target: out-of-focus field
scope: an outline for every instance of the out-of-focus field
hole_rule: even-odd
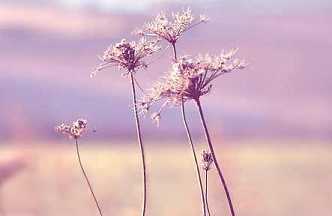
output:
[[[225,173],[232,195],[239,216],[313,216],[320,215],[325,216],[332,215],[332,147],[327,143],[274,142],[270,143],[246,142],[248,143],[230,143],[218,146],[218,155]],[[0,148],[0,158],[9,158],[19,154],[23,155],[26,162],[27,167],[17,173],[14,177],[2,182],[0,190],[1,210],[6,215],[70,216],[75,215],[85,216],[98,215],[77,163],[74,146],[68,144],[64,145],[5,146]],[[123,145],[114,143],[99,145],[82,141],[81,149],[82,158],[101,204],[105,215],[133,216],[139,215],[141,198],[141,182],[139,152],[135,143],[130,143]],[[150,216],[179,216],[185,215],[196,216],[200,215],[200,199],[190,150],[185,143],[158,146],[150,142],[145,144],[148,156],[149,182],[149,204],[148,211]],[[210,183],[210,205],[214,215],[228,215],[228,209],[223,191],[217,180],[215,170],[211,170]]]

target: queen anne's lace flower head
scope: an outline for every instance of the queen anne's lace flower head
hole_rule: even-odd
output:
[[[204,15],[200,15],[198,20],[193,16],[191,11],[188,7],[188,9],[177,13],[173,13],[171,16],[167,16],[164,12],[159,13],[152,21],[145,24],[142,29],[137,31],[138,34],[146,36],[155,36],[165,40],[173,44],[183,35],[183,33],[187,31],[198,24],[207,22],[208,18]]]
[[[54,127],[56,131],[65,135],[67,135],[71,138],[72,138],[76,139],[81,137],[84,132],[86,131],[87,127],[87,120],[83,119],[78,119],[75,121],[71,123],[73,124],[67,124],[63,123],[58,126]]]
[[[94,72],[92,72],[91,76],[95,76],[97,72],[102,70],[108,67],[117,66],[121,69],[126,69],[127,73],[136,71],[138,69],[147,67],[147,63],[143,59],[151,55],[161,49],[158,45],[158,40],[148,40],[143,37],[137,42],[133,41],[129,42],[125,39],[122,39],[121,42],[115,44],[110,46],[99,59],[102,61]]]
[[[223,74],[231,72],[237,69],[243,69],[247,64],[241,60],[233,58],[237,51],[237,49],[233,49],[228,52],[223,52],[219,55],[212,56],[210,55],[199,55],[198,57],[194,58],[187,56],[180,57],[179,60],[173,63],[172,68],[160,81],[156,83],[144,97],[140,104],[142,109],[149,110],[152,104],[162,100],[165,101],[160,109],[157,113],[160,113],[163,107],[169,104],[177,105],[188,100],[197,100],[202,96],[210,92],[212,87],[212,81]]]

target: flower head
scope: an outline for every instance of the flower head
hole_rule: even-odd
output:
[[[211,166],[211,165],[213,162],[213,158],[212,153],[209,152],[204,150],[202,154],[202,165],[203,169],[207,171],[210,170]]]
[[[55,129],[56,131],[65,135],[67,135],[71,138],[72,138],[76,139],[81,137],[84,132],[86,131],[87,127],[87,120],[83,119],[78,119],[75,121],[71,123],[73,124],[67,124],[63,123],[55,127]]]
[[[138,69],[147,67],[147,63],[143,59],[148,56],[152,55],[152,54],[161,48],[157,45],[158,40],[152,40],[148,41],[143,37],[137,42],[133,41],[129,42],[125,39],[122,39],[121,42],[112,45],[105,51],[103,55],[100,59],[102,62],[97,68],[94,72],[92,72],[91,76],[95,76],[97,72],[102,70],[108,67],[117,66],[120,68],[124,69],[128,72],[126,73],[133,72]]]
[[[194,58],[187,56],[180,57],[179,60],[173,63],[172,68],[161,80],[155,84],[145,96],[141,102],[142,108],[149,109],[151,105],[159,101],[163,100],[167,101],[163,104],[162,109],[165,105],[170,104],[176,105],[189,100],[197,100],[202,96],[210,92],[212,88],[212,81],[223,74],[231,72],[237,69],[243,69],[247,64],[241,60],[233,58],[237,50],[233,49],[228,52],[223,52],[219,55],[212,56],[210,55],[199,55],[198,57]]]
[[[200,15],[199,19],[197,21],[192,14],[191,10],[189,9],[176,13],[172,13],[172,15],[168,16],[163,12],[159,13],[151,22],[146,23],[143,27],[144,28],[136,33],[147,36],[155,36],[165,40],[173,44],[183,35],[183,33],[187,31],[198,24],[207,22],[208,18],[204,15]]]

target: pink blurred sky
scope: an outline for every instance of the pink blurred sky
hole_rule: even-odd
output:
[[[216,53],[223,49],[239,47],[239,57],[245,58],[250,64],[247,69],[225,76],[218,80],[212,93],[204,99],[208,120],[213,131],[217,136],[254,137],[274,136],[281,137],[287,136],[318,138],[331,138],[332,117],[330,113],[332,102],[332,82],[330,53],[332,49],[332,21],[331,4],[327,1],[293,1],[288,4],[285,0],[279,2],[258,0],[250,2],[236,1],[229,3],[222,1],[195,1],[183,3],[179,1],[159,1],[145,0],[139,5],[133,0],[117,1],[18,1],[0,1],[0,102],[0,139],[39,138],[46,138],[53,135],[53,125],[63,120],[71,120],[80,116],[87,117],[95,127],[100,128],[100,136],[126,136],[134,132],[130,113],[128,80],[122,78],[116,69],[101,73],[94,79],[89,78],[90,73],[98,62],[97,56],[110,44],[128,35],[132,38],[130,32],[141,25],[163,8],[167,11],[176,10],[190,6],[196,14],[204,13],[211,18],[211,23],[198,27],[184,37],[179,44],[179,54]],[[169,134],[182,135],[182,129],[176,111],[170,110],[163,115],[161,128],[155,129],[146,117],[144,126],[150,134]],[[143,71],[138,77],[146,88],[165,71],[169,68],[170,55],[165,55],[159,64],[155,64],[147,71]],[[189,105],[194,123],[199,123],[193,107]],[[195,124],[194,131],[200,128]]]

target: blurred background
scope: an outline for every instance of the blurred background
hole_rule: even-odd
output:
[[[120,0],[0,0],[0,215],[96,215],[96,210],[78,168],[72,141],[54,133],[54,126],[64,121],[70,122],[80,117],[88,119],[90,128],[97,130],[82,139],[82,156],[100,199],[106,215],[138,215],[140,206],[140,163],[133,119],[131,114],[129,81],[115,68],[99,73],[93,80],[89,76],[99,62],[98,58],[108,46],[124,38],[135,39],[131,32],[156,15],[162,10],[169,13],[190,7],[195,15],[204,14],[210,18],[210,22],[199,26],[186,34],[178,43],[178,54],[219,53],[222,49],[239,48],[238,57],[246,59],[249,65],[246,69],[224,76],[217,80],[211,93],[203,99],[203,106],[211,133],[232,192],[238,215],[255,216],[328,215],[332,214],[332,190],[330,186],[332,179],[332,116],[330,112],[332,105],[332,82],[330,53],[332,49],[332,3],[327,0],[286,1],[240,0],[233,1],[215,0]],[[185,139],[178,108],[171,108],[163,113],[160,126],[156,127],[147,116],[142,122],[150,170],[150,215],[199,215],[200,203],[190,151]],[[137,78],[145,89],[154,81],[170,68],[171,50],[167,48],[149,69],[138,73]],[[211,171],[211,206],[215,215],[226,215],[228,211],[224,196],[216,178],[216,173]],[[188,113],[196,144],[199,150],[206,148],[196,109],[193,103],[188,103]]]

